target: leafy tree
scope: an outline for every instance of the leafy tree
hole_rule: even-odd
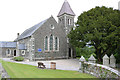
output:
[[[80,48],[76,47],[76,53],[77,57],[84,56],[86,59],[87,61],[88,59],[91,55],[91,54],[95,56],[96,56],[94,52],[95,52],[95,51],[94,47],[90,46],[92,47],[85,46],[84,48]]]
[[[120,24],[120,11],[118,10],[113,10],[113,8],[109,8],[102,6],[104,7],[97,7],[90,10],[86,12],[84,12],[79,16],[77,21],[75,30],[71,30],[71,31],[68,35],[68,36],[70,40],[70,42],[72,46],[82,48],[86,46],[86,45],[93,46],[94,46],[95,50],[96,58],[97,56],[98,61],[102,61],[102,57],[106,54],[110,55],[115,53],[120,54]]]

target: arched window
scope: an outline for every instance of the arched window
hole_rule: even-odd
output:
[[[53,50],[53,35],[51,33],[50,38],[50,43],[49,41],[50,46],[50,50]]]
[[[58,50],[58,38],[56,36],[55,41],[55,50]]]
[[[11,50],[9,49],[8,48],[6,52],[8,56],[9,55],[11,54]]]
[[[8,48],[8,54],[10,54],[10,50]]]
[[[46,35],[45,40],[45,50],[48,50],[48,37]]]

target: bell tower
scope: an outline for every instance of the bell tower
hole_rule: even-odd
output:
[[[65,48],[67,48],[66,52],[67,50],[67,58],[74,58],[75,54],[74,52],[74,48],[69,44],[69,39],[68,39],[67,35],[71,30],[73,26],[74,28],[74,20],[75,14],[71,8],[70,5],[67,0],[65,0],[60,11],[57,16],[58,18],[58,23],[61,27],[65,33],[66,37],[66,39],[67,45],[66,43],[67,47]]]
[[[67,0],[65,0],[60,11],[60,13],[59,11],[57,18],[58,16],[58,23],[62,25],[62,26],[65,31],[66,35],[70,32],[71,29],[74,25],[74,20],[75,14],[71,8],[70,5]]]

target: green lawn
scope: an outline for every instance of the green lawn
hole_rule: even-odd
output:
[[[35,66],[28,65],[15,63],[10,62],[6,62],[4,61],[2,62],[3,66],[8,73],[11,78],[95,78],[95,77],[88,74],[83,74],[76,71],[72,71],[62,70],[51,70],[43,69],[39,69]]]
[[[0,58],[0,63],[2,63],[2,60]],[[0,80],[1,78],[1,73],[0,75]]]

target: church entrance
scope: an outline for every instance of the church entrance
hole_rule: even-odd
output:
[[[14,56],[16,56],[16,50],[14,50]]]
[[[69,47],[69,57],[71,57],[71,49]]]
[[[69,58],[72,58],[73,56],[73,52],[72,48],[69,48]]]

